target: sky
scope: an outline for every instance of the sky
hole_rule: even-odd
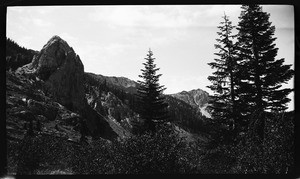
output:
[[[155,62],[160,69],[160,84],[167,88],[164,93],[170,94],[199,88],[213,94],[207,86],[211,84],[207,78],[213,71],[207,63],[212,62],[217,51],[214,47],[216,41],[218,28],[217,27],[222,20],[222,16],[226,13],[234,25],[238,24],[241,11],[240,5],[154,5],[148,6],[136,5],[132,6],[122,5],[105,6],[16,6],[7,8],[7,37],[12,39],[20,45],[33,50],[40,50],[52,36],[57,35],[66,40],[79,56],[84,66],[84,71],[107,76],[123,76],[136,81],[138,80],[149,48],[153,51]],[[276,47],[279,48],[277,58],[285,58],[285,64],[292,64],[294,69],[294,11],[293,6],[285,5],[263,5],[263,11],[270,13],[270,21],[275,27]],[[293,100],[289,105],[289,110],[294,110],[294,93],[288,96]],[[293,79],[282,86],[293,88]]]

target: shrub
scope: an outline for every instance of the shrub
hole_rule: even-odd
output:
[[[273,114],[265,118],[264,139],[265,140],[261,141],[257,134],[248,132],[245,139],[244,144],[242,141],[236,148],[236,156],[238,160],[237,164],[234,168],[236,173],[273,173],[277,174],[281,173],[286,173],[293,168],[294,162],[293,155],[294,157],[294,121],[293,117],[286,117],[282,114]]]
[[[121,140],[113,145],[112,150],[114,154],[113,163],[114,169],[113,173],[131,173],[135,174],[164,173],[181,173],[186,171],[190,171],[191,166],[188,165],[189,161],[184,159],[182,154],[187,151],[188,148],[185,142],[168,126],[161,126],[155,134],[149,133],[133,136],[129,138]]]
[[[39,170],[47,169],[52,170],[61,169],[61,170],[69,168],[68,163],[70,163],[71,157],[69,156],[73,153],[72,148],[69,143],[65,139],[57,137],[51,136],[35,136],[33,137],[26,135],[22,141],[17,147],[17,153],[16,159],[18,164],[17,169],[17,174],[35,174]]]

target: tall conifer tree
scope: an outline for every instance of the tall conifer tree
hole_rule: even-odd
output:
[[[237,119],[237,99],[235,91],[238,79],[236,75],[237,71],[237,65],[236,61],[237,53],[236,45],[234,42],[236,35],[231,34],[234,27],[229,19],[224,13],[223,20],[218,27],[220,31],[216,33],[220,36],[216,41],[218,42],[214,47],[220,51],[214,54],[218,56],[218,58],[214,59],[214,62],[208,63],[212,69],[216,69],[212,76],[207,77],[212,83],[212,85],[208,86],[214,93],[211,102],[212,114],[214,121],[221,125],[227,126],[232,129],[233,129]]]
[[[275,26],[272,26],[269,20],[270,14],[262,11],[262,7],[258,5],[243,5],[241,14],[239,18],[240,20],[237,30],[239,30],[238,37],[238,41],[240,49],[239,56],[239,64],[244,67],[241,70],[241,80],[243,85],[239,92],[244,94],[242,98],[249,108],[246,114],[250,114],[254,111],[261,111],[268,110],[281,111],[287,109],[286,104],[291,100],[286,96],[293,90],[288,88],[282,89],[282,83],[284,83],[291,79],[293,75],[293,71],[290,67],[292,66],[284,64],[284,59],[275,59],[277,55],[278,50],[275,46],[276,37],[273,37],[275,30]]]
[[[155,131],[155,124],[158,123],[165,122],[168,117],[167,106],[169,105],[165,101],[165,99],[162,94],[165,89],[162,85],[159,84],[159,78],[162,74],[155,74],[160,68],[156,68],[156,64],[154,64],[153,52],[149,49],[146,59],[145,57],[146,62],[142,64],[146,67],[141,70],[143,74],[138,76],[144,81],[138,81],[139,87],[137,91],[137,95],[139,99],[139,113],[141,118],[145,120],[145,126],[146,130]]]
[[[239,69],[240,75],[240,82],[239,89],[236,90],[239,95],[241,110],[245,122],[245,130],[252,123],[257,124],[255,128],[259,137],[264,140],[265,112],[269,110],[275,112],[281,112],[287,109],[287,103],[291,100],[286,96],[294,89],[282,88],[282,84],[286,82],[292,78],[294,72],[291,68],[291,65],[284,65],[284,59],[276,59],[278,48],[275,47],[275,37],[273,37],[275,30],[275,26],[272,26],[269,20],[270,14],[262,11],[262,7],[258,5],[243,5],[241,14],[239,18],[238,31],[239,57],[238,63],[242,68]]]

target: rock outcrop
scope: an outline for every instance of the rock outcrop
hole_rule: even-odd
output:
[[[41,82],[46,96],[57,102],[69,110],[79,114],[84,121],[90,132],[93,136],[98,136],[111,139],[115,138],[117,135],[111,128],[106,120],[99,114],[89,106],[85,97],[84,84],[84,67],[79,57],[75,52],[72,47],[69,46],[67,42],[62,39],[58,36],[53,36],[42,49],[38,54],[34,56],[32,62],[16,70],[15,74],[20,77],[24,75],[30,79],[33,79]],[[34,104],[38,105],[39,103]]]
[[[38,77],[45,82],[47,92],[51,94],[55,100],[70,109],[80,110],[84,108],[85,99],[83,83],[84,68],[82,63],[79,57],[69,45],[64,40],[57,36],[53,36],[42,49],[37,55],[35,55],[31,63],[20,68],[15,73],[22,73],[34,75]]]

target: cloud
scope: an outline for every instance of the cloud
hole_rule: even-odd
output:
[[[41,27],[49,27],[53,25],[54,24],[48,21],[45,21],[41,19],[37,18],[31,18],[33,19],[29,19],[29,21],[32,21],[34,25]]]
[[[62,6],[14,6],[12,7],[8,7],[8,12],[11,11],[13,13],[19,14],[34,15],[47,15],[54,12],[55,11],[60,9],[64,7]]]
[[[69,43],[73,43],[72,44],[74,43],[78,43],[79,41],[79,40],[75,35],[71,35],[70,33],[63,32],[65,33],[57,34],[58,35],[63,39]]]
[[[294,28],[294,9],[292,5],[263,5],[263,11],[266,12],[270,13],[270,21],[272,22],[272,26],[276,24],[276,28]],[[284,17],[283,15],[284,13]]]
[[[93,21],[106,22],[112,26],[119,26],[142,27],[161,28],[170,27],[184,27],[188,26],[193,25],[193,16],[188,11],[184,11],[182,8],[171,6],[115,6],[113,7],[107,6],[101,7],[95,8],[93,12],[89,13],[88,17]]]
[[[59,8],[63,8],[63,6],[39,6],[35,7],[32,8],[36,8],[35,10],[37,11],[35,12],[42,15],[46,15],[54,12],[55,11],[61,9]]]

